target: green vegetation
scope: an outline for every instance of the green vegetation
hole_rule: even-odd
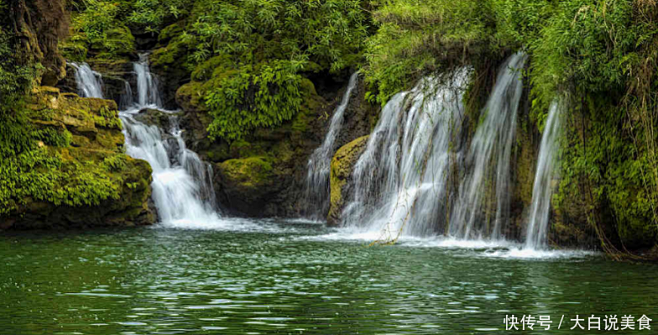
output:
[[[252,72],[252,66],[243,66],[239,71],[221,79],[219,86],[206,94],[206,104],[214,117],[209,129],[211,136],[217,136],[229,140],[237,140],[247,133],[255,128],[276,126],[292,118],[300,108],[302,100],[300,86],[302,78],[297,72],[301,66],[300,62],[280,61],[274,61],[273,64],[260,64],[260,68]]]
[[[128,28],[157,32],[162,31],[158,39],[165,45],[153,53],[153,65],[173,72],[178,71],[192,73],[192,79],[205,84],[195,85],[193,95],[204,97],[198,102],[210,111],[214,119],[208,130],[212,137],[232,141],[240,139],[257,128],[276,126],[291,119],[300,109],[302,97],[301,81],[308,74],[322,72],[335,74],[363,63],[363,51],[369,31],[370,17],[365,7],[371,5],[363,0],[341,0],[319,1],[295,0],[144,0],[133,1],[83,0],[75,2],[71,37],[60,47],[68,59],[82,61],[90,57],[97,59],[120,58],[135,52],[135,39]]]
[[[78,61],[85,61],[91,52],[99,58],[115,58],[119,56],[126,56],[135,52],[134,38],[124,19],[124,8],[118,2],[97,0],[84,0],[76,3],[79,12],[73,14],[71,29],[71,37],[61,44],[60,48],[67,59]]]
[[[129,16],[130,21],[137,24],[146,26],[148,31],[156,31],[165,23],[189,14],[189,10],[193,1],[187,0],[135,0],[132,5],[132,11]]]
[[[0,219],[20,216],[28,207],[34,214],[53,206],[65,205],[70,207],[95,206],[111,199],[117,203],[114,208],[119,210],[132,207],[141,208],[149,193],[148,183],[142,182],[150,177],[151,170],[117,150],[124,141],[114,102],[95,99],[84,99],[72,96],[62,97],[57,89],[43,87],[33,90],[29,97],[24,98],[14,84],[13,104],[0,110]],[[136,202],[123,204],[123,200]],[[142,212],[136,210],[133,217]],[[129,187],[136,184],[142,187]],[[43,208],[39,204],[47,204]]]
[[[209,128],[210,136],[230,141],[239,140],[257,128],[272,127],[292,119],[299,110],[303,99],[301,86],[303,77],[315,72],[336,73],[344,69],[354,67],[362,61],[362,52],[368,32],[368,18],[363,1],[355,0],[314,1],[280,0],[222,1],[203,0],[196,1],[187,25],[178,37],[174,37],[166,48],[172,51],[179,50],[182,43],[190,49],[187,57],[188,67],[192,69],[192,79],[206,84],[188,84],[196,88],[193,95],[205,96],[201,104],[210,110],[213,120]],[[156,55],[156,61],[165,55]]]
[[[434,71],[442,71],[456,65],[469,64],[480,59],[480,54],[486,48],[493,48],[498,44],[494,43],[495,34],[488,2],[479,0],[454,1],[434,0],[425,1],[405,0],[403,1],[385,1],[383,6],[373,13],[373,18],[380,25],[377,33],[368,39],[367,46],[368,67],[366,69],[367,78],[379,91],[378,101],[383,104],[394,94],[407,88],[418,80],[421,76]],[[473,54],[478,57],[466,57]]]

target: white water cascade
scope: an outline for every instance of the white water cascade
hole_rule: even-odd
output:
[[[311,217],[318,219],[327,213],[328,209],[330,167],[333,154],[335,151],[335,143],[343,124],[345,111],[348,105],[353,91],[357,84],[358,78],[358,73],[353,73],[350,78],[348,85],[340,103],[335,110],[332,117],[329,129],[321,146],[316,149],[311,156],[307,164],[308,170],[306,179],[305,192],[307,206],[307,210]]]
[[[516,118],[523,88],[519,70],[524,66],[526,55],[520,53],[510,56],[501,67],[495,86],[482,112],[483,118],[467,148],[462,141],[463,93],[468,83],[470,71],[462,69],[450,76],[449,83],[432,78],[424,78],[413,90],[395,95],[382,110],[380,119],[368,141],[366,149],[355,165],[352,177],[352,194],[348,194],[348,202],[342,214],[342,225],[354,228],[358,227],[360,233],[383,232],[380,239],[391,240],[400,235],[415,236],[434,236],[442,234],[458,239],[499,239],[502,235],[505,222],[509,220],[511,155],[516,127]],[[490,221],[485,207],[488,203],[492,206]],[[487,189],[492,191],[487,198]]]
[[[506,60],[500,69],[495,86],[482,112],[485,116],[483,122],[479,125],[470,145],[466,160],[466,173],[463,177],[459,189],[459,195],[452,214],[450,222],[449,235],[463,239],[500,238],[503,224],[509,219],[510,191],[510,158],[516,127],[517,112],[523,89],[519,71],[525,63],[526,55],[521,53],[517,53]],[[495,214],[493,226],[485,213],[487,189],[495,190]]]
[[[161,108],[162,104],[156,79],[149,70],[148,58],[148,54],[140,54],[138,62],[133,65],[137,78],[137,103],[139,107],[154,106],[157,108]]]
[[[76,63],[69,63],[75,70],[75,79],[78,86],[78,94],[82,97],[103,98],[102,83],[102,77],[100,73],[93,71],[87,63],[78,64]]]
[[[548,116],[542,137],[534,182],[531,210],[527,228],[525,246],[526,249],[542,249],[546,247],[546,237],[550,214],[550,209],[551,199],[554,188],[552,184],[556,177],[556,165],[558,158],[559,145],[558,140],[561,125],[560,118],[560,114],[563,107],[560,102],[554,101],[550,107]]]
[[[458,142],[463,111],[462,99],[471,71],[467,69],[462,69],[444,78],[424,78],[412,91],[395,94],[382,110],[380,119],[368,141],[366,149],[355,165],[353,175],[354,191],[342,215],[343,225],[354,227],[365,233],[378,233],[382,240],[394,240],[400,232],[406,235],[421,236],[437,233],[437,222],[444,222],[450,206],[442,199],[449,199],[448,174],[451,166],[457,159],[453,146]]]
[[[178,122],[178,116],[172,112],[164,110],[161,106],[156,80],[148,70],[147,59],[142,55],[140,62],[134,65],[138,85],[137,89],[138,103],[119,113],[124,126],[126,153],[132,157],[148,161],[153,170],[152,197],[158,212],[160,222],[165,226],[185,228],[204,228],[217,227],[220,217],[216,208],[216,200],[212,182],[213,174],[211,166],[203,162],[196,153],[186,148]],[[100,75],[88,75],[91,71],[79,65],[75,80],[81,89],[81,96],[90,97],[101,91]],[[156,109],[163,113],[170,113],[169,120],[170,129],[160,129],[154,125],[148,125],[138,120],[138,116],[144,108]],[[125,101],[132,100],[126,97]]]

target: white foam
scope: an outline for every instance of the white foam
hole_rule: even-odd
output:
[[[515,243],[503,240],[486,240],[482,239],[476,240],[471,240],[459,239],[451,237],[436,236],[428,237],[421,237],[405,235],[401,235],[395,242],[401,246],[413,247],[434,248],[467,249],[479,249],[506,248],[517,245]],[[298,239],[322,241],[361,241],[370,243],[373,242],[383,242],[392,241],[395,237],[381,231],[366,230],[349,227],[337,229],[331,233],[320,235],[298,237]]]
[[[428,237],[418,237],[401,235],[395,244],[402,247],[425,248],[437,248],[455,250],[470,250],[469,256],[506,259],[567,259],[597,256],[598,252],[582,250],[549,250],[524,248],[521,243],[505,240],[475,239],[471,240],[440,236]],[[382,232],[363,230],[348,227],[337,229],[330,233],[321,235],[293,237],[297,240],[326,241],[363,242],[370,243],[379,241],[384,242],[388,241],[383,236]]]
[[[504,250],[496,250],[483,253],[483,256],[487,257],[507,259],[561,259],[580,258],[596,256],[598,253],[593,251],[579,250],[547,250],[524,248],[512,248]]]
[[[295,224],[312,225],[323,225],[327,223],[325,221],[306,218],[271,218],[269,219],[264,219],[264,221],[272,222],[277,223]]]
[[[153,227],[158,228],[165,228],[187,230],[206,230],[229,231],[246,231],[244,232],[267,230],[263,225],[259,225],[252,221],[241,219],[227,219],[216,216],[209,216],[203,219],[182,219],[163,221]]]
[[[402,245],[417,247],[439,248],[460,249],[469,249],[476,250],[498,248],[508,248],[516,244],[513,242],[502,240],[490,240],[478,239],[472,240],[460,239],[452,237],[435,237],[433,238],[423,238],[411,239],[405,238],[401,239]]]

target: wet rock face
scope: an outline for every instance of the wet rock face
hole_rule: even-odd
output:
[[[65,8],[66,1],[62,0],[11,0],[6,2],[8,6],[8,15],[20,41],[20,47],[16,50],[20,53],[19,58],[27,62],[40,63],[43,67],[43,73],[40,79],[41,84],[53,86],[66,75],[64,58],[59,54],[58,41],[63,39],[68,35],[69,15]]]
[[[93,59],[88,61],[91,68],[102,75],[102,84],[103,96],[110,100],[116,101],[121,109],[127,108],[134,103],[134,92],[131,92],[131,87],[136,87],[137,83],[132,61],[126,59],[112,60],[103,60]],[[63,92],[78,93],[78,89],[75,77],[75,68],[70,65],[66,65],[66,76],[57,82],[57,87]]]
[[[160,110],[149,108],[145,108],[140,110],[138,114],[133,117],[139,121],[148,125],[154,125],[160,129],[167,130],[172,128],[172,117],[181,116],[182,113],[170,113],[164,112]]]

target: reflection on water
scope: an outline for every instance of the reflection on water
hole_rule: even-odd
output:
[[[239,224],[243,231],[197,231],[151,228],[93,232],[17,233],[0,237],[0,333],[15,334],[179,334],[202,333],[232,334],[375,333],[418,333],[481,334],[504,333],[503,317],[507,314],[548,314],[554,319],[594,314],[646,314],[653,319],[658,302],[658,266],[609,262],[594,254],[555,253],[548,255],[531,255],[530,260],[518,255],[514,245],[461,244],[450,240],[402,240],[399,245],[390,247],[367,247],[367,239],[347,239],[348,235],[326,229],[318,223],[300,221],[288,223],[266,221]],[[536,333],[565,333],[541,330]]]

